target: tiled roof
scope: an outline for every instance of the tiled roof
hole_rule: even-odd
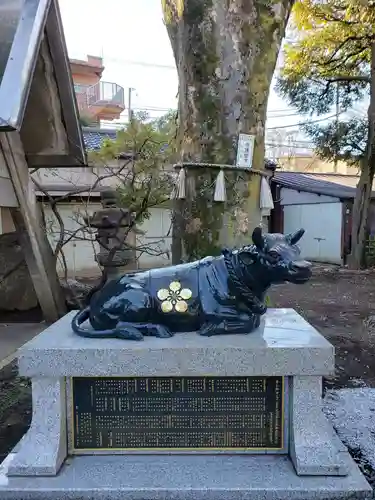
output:
[[[359,176],[350,175],[330,174],[308,173],[296,172],[276,171],[271,181],[274,182],[281,186],[294,190],[330,196],[342,199],[350,199],[354,198],[357,184],[359,180]],[[372,197],[375,198],[374,185],[373,190]]]
[[[87,127],[82,127],[84,141],[87,151],[97,150],[101,148],[100,147],[104,139],[116,139],[117,130],[113,129],[103,129]]]

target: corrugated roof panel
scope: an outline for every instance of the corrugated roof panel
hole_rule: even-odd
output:
[[[356,190],[356,186],[359,180],[359,176],[344,175],[336,174],[322,174],[278,171],[271,180],[284,187],[296,190],[335,197],[342,199],[349,199],[354,198]],[[375,197],[375,192],[373,192],[372,197]]]

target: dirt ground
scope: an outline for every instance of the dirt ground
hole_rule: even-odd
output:
[[[291,307],[296,309],[336,347],[336,374],[325,381],[325,388],[356,387],[360,385],[375,387],[375,272],[356,274],[323,268],[317,268],[313,279],[307,284],[299,286],[291,285],[276,286],[270,293],[272,307]],[[29,382],[18,376],[15,363],[0,372],[0,462],[19,440],[28,427],[31,417],[31,399]],[[368,471],[367,478],[372,479],[374,471]],[[373,321],[367,321],[374,314]]]
[[[336,372],[334,376],[325,380],[325,388],[333,389],[345,387],[354,387],[362,384],[371,387],[375,387],[375,272],[365,273],[335,272],[332,268],[327,272],[318,268],[315,273],[314,277],[308,284],[297,286],[288,284],[275,287],[270,294],[272,307],[293,307],[335,346],[336,358]]]

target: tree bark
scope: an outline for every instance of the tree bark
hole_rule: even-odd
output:
[[[361,172],[359,182],[357,186],[352,215],[352,227],[351,250],[348,260],[348,266],[353,269],[359,269],[366,266],[366,243],[368,235],[368,225],[371,203],[371,197],[375,171],[375,43],[371,48],[371,71],[370,94],[370,102],[368,112],[368,131],[367,154],[361,163]]]
[[[238,133],[255,134],[253,168],[264,169],[264,138],[267,102],[272,78],[285,29],[294,0],[162,0],[165,21],[176,61],[179,80],[179,140],[181,160],[231,164],[235,163]]]

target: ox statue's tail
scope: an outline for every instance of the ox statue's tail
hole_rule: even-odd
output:
[[[77,313],[73,318],[71,324],[73,330],[78,336],[89,338],[117,338],[131,340],[143,340],[143,336],[140,330],[139,330],[130,323],[121,323],[121,326],[116,328],[103,330],[97,330],[90,328],[83,328],[81,325],[90,318],[90,307],[88,306]]]

